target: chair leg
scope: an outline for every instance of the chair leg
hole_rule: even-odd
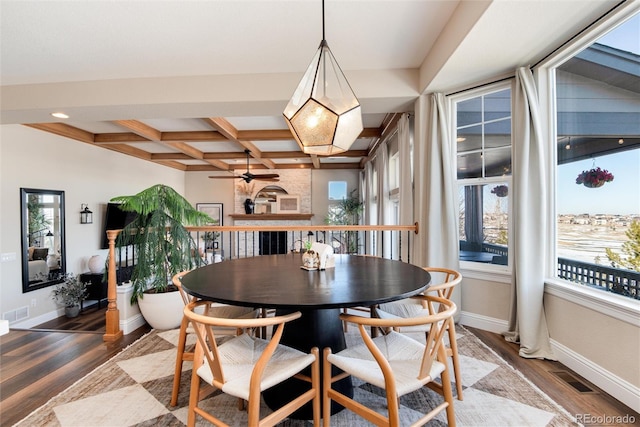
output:
[[[320,426],[321,410],[321,405],[320,382],[321,382],[320,375],[320,364],[321,364],[319,348],[315,347],[310,351],[316,356],[316,360],[311,366],[311,374],[312,386],[316,391],[315,395],[312,402],[313,408],[313,426]]]
[[[448,336],[450,341],[449,345],[451,349],[455,382],[456,384],[457,399],[461,401],[463,400],[463,394],[461,376],[459,358],[455,330],[455,324],[452,319],[449,319]]]
[[[176,357],[176,363],[175,367],[173,385],[170,406],[176,406],[178,397],[181,379],[182,369],[184,359],[186,344],[186,330],[189,322],[187,318],[183,317],[180,328],[179,335]]]
[[[192,371],[192,373],[190,389],[189,406],[187,422],[187,427],[195,427],[196,419],[196,414],[195,410],[198,405],[200,393],[200,378],[197,373],[197,366],[202,363],[203,358],[203,354],[201,349],[199,349],[199,344],[197,344],[195,353],[194,358],[194,365]]]
[[[348,322],[344,321],[343,322],[343,326],[344,332],[348,332]],[[348,313],[348,309],[346,307],[341,309],[343,314],[347,314]]]
[[[442,389],[441,389],[444,400],[450,404],[446,407],[447,421],[449,427],[455,427],[456,425],[455,415],[454,408],[454,400],[452,391],[449,370],[447,366],[441,374]],[[445,353],[441,347],[439,354],[439,360],[442,360],[446,367],[447,362]]]
[[[323,427],[330,427],[330,413],[331,401],[329,397],[328,392],[331,388],[331,365],[326,358],[331,354],[331,348],[324,348],[322,362],[323,367],[322,390],[322,409]]]

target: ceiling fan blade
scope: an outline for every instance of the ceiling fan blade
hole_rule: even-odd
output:
[[[247,160],[246,168],[247,168],[246,172],[241,175],[223,176],[209,176],[209,178],[215,179],[219,178],[234,179],[241,179],[248,183],[249,183],[253,180],[274,181],[279,181],[279,174],[261,174],[255,175],[250,172],[249,160],[250,150],[244,150]]]

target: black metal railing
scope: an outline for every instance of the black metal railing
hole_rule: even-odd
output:
[[[461,253],[461,261],[469,261],[504,265],[508,265],[508,247],[505,245],[499,245],[485,242],[479,243],[470,242],[463,240],[459,240],[459,246]],[[484,257],[480,256],[475,259],[474,257],[466,258],[462,256],[464,252],[468,254],[469,252],[476,253],[484,253],[493,254],[493,257]]]
[[[634,271],[610,267],[564,258],[558,258],[558,266],[557,273],[559,278],[567,280],[571,282],[610,292],[634,299],[640,299],[640,292],[639,288],[640,280],[640,273]]]
[[[188,227],[197,243],[201,254],[207,263],[229,259],[303,251],[307,245],[316,242],[330,244],[335,254],[351,254],[374,255],[410,263],[416,226],[342,226],[310,225],[308,226],[263,226],[257,227],[235,226],[215,227],[216,232],[211,232],[211,227]]]

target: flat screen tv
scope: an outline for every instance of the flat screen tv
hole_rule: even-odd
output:
[[[102,249],[108,249],[108,242],[106,234],[106,230],[110,230],[121,229],[131,222],[137,217],[137,213],[124,211],[120,208],[118,203],[108,203],[105,218],[105,225],[103,230],[102,245]]]

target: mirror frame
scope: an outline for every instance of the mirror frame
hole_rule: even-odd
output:
[[[24,293],[51,286],[62,282],[62,278],[66,272],[65,220],[65,196],[64,191],[58,190],[35,189],[29,188],[20,188],[21,229],[22,263],[22,288]],[[34,194],[59,196],[59,222],[57,231],[54,224],[54,231],[59,232],[60,262],[59,261],[60,268],[58,273],[53,278],[50,274],[47,280],[33,283],[29,283],[29,264],[28,255],[29,241],[28,200],[28,196]]]

